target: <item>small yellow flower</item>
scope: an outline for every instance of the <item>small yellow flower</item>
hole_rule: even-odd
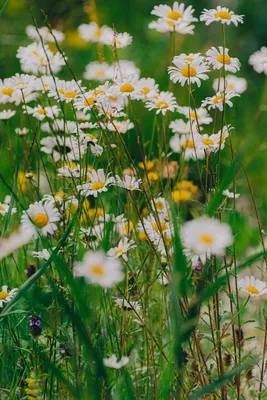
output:
[[[147,173],[147,177],[149,181],[150,182],[155,182],[159,180],[159,176],[157,172],[156,172],[151,171]]]

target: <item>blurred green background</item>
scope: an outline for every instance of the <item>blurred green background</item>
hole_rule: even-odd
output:
[[[53,28],[57,28],[66,33],[66,39],[62,47],[77,78],[81,78],[87,63],[97,60],[97,47],[93,44],[85,44],[80,41],[77,34],[77,26],[96,18],[100,25],[114,26],[118,32],[129,32],[134,38],[132,45],[119,51],[119,58],[133,60],[141,70],[141,77],[154,77],[162,90],[167,90],[169,81],[167,71],[172,59],[170,36],[148,29],[149,22],[157,18],[150,14],[155,5],[163,3],[171,5],[174,1],[142,0],[96,0],[92,1],[74,0],[30,0],[31,7],[40,27],[44,25],[43,10]],[[241,98],[234,100],[234,109],[227,108],[227,123],[231,123],[236,128],[232,136],[235,149],[246,144],[244,163],[249,175],[263,223],[266,228],[267,220],[267,183],[266,179],[267,165],[267,89],[265,75],[259,75],[247,64],[250,54],[267,44],[267,0],[227,0],[221,2],[209,0],[192,0],[184,2],[187,6],[191,4],[195,9],[194,16],[198,17],[204,8],[213,8],[219,5],[228,7],[237,13],[245,15],[244,24],[236,27],[232,25],[226,29],[226,45],[230,50],[231,55],[240,59],[242,67],[237,76],[245,77],[248,82],[248,89]],[[0,51],[0,78],[8,77],[21,70],[16,56],[18,46],[30,44],[30,40],[26,36],[25,27],[33,22],[25,0],[0,0],[1,20]],[[204,52],[212,46],[222,45],[221,25],[216,23],[207,27],[202,23],[196,23],[195,35],[180,36],[177,41],[176,54],[183,52]],[[244,174],[240,171],[237,182],[237,191],[243,195],[243,200],[240,200],[240,229],[246,238],[245,245],[250,241],[257,243],[258,237],[247,226],[248,215],[254,214]],[[7,151],[6,124],[2,122],[0,126],[2,174],[10,177],[10,163]],[[204,97],[213,95],[212,82],[216,75],[212,72],[210,80],[202,84],[201,88],[194,91],[198,107]],[[150,137],[154,115],[140,106],[140,120],[147,139]],[[174,91],[179,105],[186,105],[187,91],[176,84]],[[225,172],[230,166],[230,154],[226,151],[223,161]],[[66,67],[59,76],[65,79],[72,79]],[[106,61],[113,62],[112,50],[105,51]],[[254,216],[249,221],[256,226]],[[178,118],[179,114],[171,115],[172,119]],[[2,194],[0,201],[4,201]]]

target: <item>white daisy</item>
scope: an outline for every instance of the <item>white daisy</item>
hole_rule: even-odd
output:
[[[55,136],[44,137],[40,142],[41,146],[41,150],[47,154],[52,155],[55,162],[57,162],[62,159],[68,162],[75,160],[79,160],[81,156],[85,153],[86,147],[84,144],[78,142],[77,138],[72,136],[64,137],[59,136],[53,137]]]
[[[22,228],[27,232],[32,233],[33,237],[38,238],[38,233],[45,236],[49,234],[53,235],[58,228],[56,224],[60,219],[60,215],[58,210],[52,202],[44,202],[40,201],[30,205],[27,211],[23,211],[21,222],[22,222]]]
[[[84,277],[88,283],[96,284],[101,286],[107,288],[113,287],[116,283],[120,282],[124,277],[121,266],[120,262],[117,258],[111,257],[107,257],[103,251],[91,252],[93,251],[88,251],[81,262],[76,262],[74,266],[74,277]]]
[[[174,24],[178,22],[185,22],[189,23],[193,22],[198,21],[198,19],[193,17],[193,14],[194,10],[192,6],[185,8],[185,6],[183,3],[179,4],[176,0],[171,7],[167,5],[163,5],[155,6],[151,13],[153,15],[164,18],[165,20]]]
[[[121,80],[116,81],[116,83],[113,88],[113,95],[117,96],[120,95],[123,97],[125,97],[129,96],[134,99],[139,93],[138,86],[138,80],[136,76],[135,75],[131,75]]]
[[[4,216],[9,212],[9,208],[10,208],[9,204],[1,203],[0,204],[0,213],[3,217]],[[15,208],[11,208],[10,213],[11,211],[11,215],[15,214],[17,211],[17,209]]]
[[[204,216],[185,223],[181,229],[181,235],[183,242],[185,248],[189,249],[192,253],[196,255],[209,254],[221,256],[225,255],[225,248],[229,246],[233,243],[233,238],[230,226],[228,224],[222,223],[218,219],[211,218]]]
[[[29,129],[25,127],[23,128],[16,128],[15,130],[16,134],[20,136],[24,136],[28,134],[29,130]]]
[[[31,90],[29,91],[35,90],[36,79],[38,79],[35,76],[27,74],[22,74],[16,73],[15,75],[11,77],[6,79],[6,83],[9,87],[14,89],[15,90],[27,90],[25,89]]]
[[[190,62],[184,61],[177,61],[174,57],[173,64],[177,67],[168,67],[168,70],[171,80],[175,83],[179,82],[183,87],[186,84],[192,84],[196,83],[199,88],[201,84],[201,80],[206,80],[210,77],[204,73],[210,71],[206,63],[202,62],[198,60]]]
[[[140,70],[133,61],[125,60],[120,60],[117,62],[113,63],[111,67],[112,73],[112,77],[113,81],[122,80],[130,76],[133,76],[138,80],[140,76],[141,71]]]
[[[161,33],[174,32],[185,35],[185,34],[189,34],[193,35],[195,26],[182,20],[178,20],[177,22],[171,22],[163,18],[159,18],[157,21],[153,21],[149,23],[148,27],[151,29],[155,29],[157,31]]]
[[[128,32],[121,33],[117,33],[114,31],[105,30],[102,36],[101,37],[100,42],[104,44],[109,46],[113,46],[116,45],[116,48],[124,48],[128,46],[132,43],[132,36],[127,33]]]
[[[51,132],[65,133],[69,134],[74,133],[78,133],[80,132],[79,125],[77,128],[77,124],[75,121],[71,121],[62,119],[56,119],[51,123],[43,123],[41,126],[41,130],[44,132],[53,133]]]
[[[107,254],[108,256],[117,258],[122,257],[123,260],[127,262],[128,261],[128,257],[127,254],[129,250],[136,247],[135,242],[132,240],[128,240],[128,238],[122,238],[116,247],[110,249]]]
[[[187,118],[191,120],[192,123],[198,126],[199,125],[206,124],[210,124],[213,120],[208,113],[208,112],[205,108],[201,107],[194,109],[190,108],[186,106],[178,106],[177,109],[178,112],[183,115]]]
[[[146,232],[149,238],[153,243],[158,244],[161,238],[165,236],[169,236],[171,234],[172,228],[170,223],[166,221],[165,216],[162,214],[158,214],[157,218],[153,217],[155,216],[151,214],[144,218],[143,223],[145,228],[145,232]],[[142,226],[141,222],[139,222],[137,227],[138,231],[139,229],[143,230],[143,226]]]
[[[42,251],[32,251],[31,253],[34,258],[42,259],[46,261],[50,258],[51,254],[47,249],[43,249]]]
[[[224,67],[226,71],[230,71],[230,72],[234,73],[240,70],[240,66],[241,66],[240,62],[237,58],[233,58],[229,56],[229,50],[228,48],[224,48],[220,45],[217,50],[214,46],[206,52],[207,58],[207,62],[214,67],[213,68],[213,69],[218,70],[222,69]]]
[[[216,95],[212,96],[213,97],[208,97],[203,101],[202,102],[202,106],[208,108],[208,110],[218,108],[222,113],[223,109],[223,104],[227,104],[230,107],[234,106],[231,100],[234,97],[239,97],[240,95],[235,92],[231,91],[228,91],[224,93],[222,92],[217,92]]]
[[[138,81],[138,85],[139,93],[138,99],[145,100],[147,100],[153,98],[157,93],[158,95],[159,91],[158,85],[153,78],[142,78]]]
[[[83,75],[85,79],[90,80],[94,80],[102,82],[112,78],[112,71],[110,65],[105,62],[92,62],[88,64],[87,64],[85,73]]]
[[[0,112],[0,120],[7,120],[13,117],[16,113],[16,111],[14,110],[10,110],[11,109],[7,110],[4,110]]]
[[[112,29],[106,26],[99,27],[96,22],[92,22],[89,24],[83,24],[78,27],[78,31],[82,39],[86,42],[99,42],[103,36],[106,31],[114,33]]]
[[[112,356],[108,358],[104,358],[103,361],[104,366],[108,367],[109,368],[120,369],[128,364],[129,360],[129,358],[124,356],[121,357],[120,361],[118,361],[116,355],[114,354],[112,354]]]
[[[28,25],[26,28],[26,33],[28,37],[34,41],[40,41],[40,36],[41,36],[44,43],[49,42],[54,43],[56,38],[57,43],[61,43],[65,40],[65,35],[61,32],[57,30],[53,29],[52,30],[52,35],[49,30],[46,26],[39,28],[34,27],[36,26]]]
[[[87,111],[91,111],[92,108],[96,105],[97,105],[97,96],[92,90],[87,92],[86,92],[76,97],[75,100],[74,105],[76,109],[80,111],[81,110],[86,113]]]
[[[53,88],[51,88],[49,92],[49,96],[53,97],[57,100],[59,99],[68,103],[72,101],[81,94],[81,92],[85,89],[81,85],[82,82],[73,80],[69,81],[58,80]]]
[[[162,113],[164,116],[168,110],[172,112],[176,110],[177,106],[176,100],[172,93],[170,92],[160,92],[160,93],[154,96],[154,98],[145,103],[145,107],[149,109],[150,111],[154,109],[157,109],[156,114]]]
[[[228,197],[226,198],[232,198],[230,199],[235,198],[236,198],[236,199],[240,197],[240,194],[232,192],[231,193],[228,189],[226,190],[225,190],[222,192],[224,196]]]
[[[244,291],[247,293],[252,297],[256,297],[267,293],[267,287],[266,283],[258,279],[257,279],[253,276],[246,276],[245,279],[242,279],[238,281],[238,286],[239,290]]]
[[[226,78],[226,82],[224,86],[224,78],[221,77],[220,79],[215,79],[212,86],[215,91],[218,92],[218,91],[223,92],[225,87],[227,91],[233,91],[239,94],[241,94],[247,90],[247,83],[246,79],[238,77],[234,75],[227,75]]]
[[[8,291],[8,287],[7,285],[3,285],[1,290],[0,293],[0,308],[3,308],[3,304],[6,303],[10,302],[16,295],[18,291],[18,288],[15,288],[10,291]]]
[[[175,134],[170,140],[170,146],[173,152],[176,153],[182,153],[185,160],[194,159],[203,159],[205,158],[205,154],[204,149],[200,147],[196,147],[196,142],[197,144],[201,137],[197,132],[194,132],[192,138],[192,134],[181,135]]]
[[[119,187],[123,188],[130,191],[139,190],[140,192],[140,186],[142,182],[142,180],[140,179],[136,179],[135,177],[127,175],[123,177],[125,178],[123,179],[122,179],[117,175],[116,174],[114,184]]]
[[[121,121],[117,120],[113,120],[107,124],[107,126],[106,127],[104,123],[103,125],[104,129],[105,127],[110,131],[117,132],[125,134],[125,133],[134,128],[134,124],[128,119],[126,120]]]
[[[28,106],[23,106],[24,112],[31,115],[40,121],[41,121],[47,117],[48,118],[53,119],[57,117],[59,115],[60,111],[59,107],[55,105],[50,107],[44,107],[39,104],[39,105],[33,108]]]
[[[82,184],[77,186],[77,190],[80,191],[82,196],[85,196],[92,195],[95,197],[97,197],[99,193],[105,192],[109,189],[108,188],[109,185],[114,183],[114,178],[110,176],[111,174],[112,173],[108,173],[106,177],[103,169],[98,169],[97,171],[93,169],[90,173],[89,171],[88,174],[89,183]]]
[[[170,207],[166,199],[162,197],[158,197],[151,200],[151,206],[154,212],[164,214],[164,216],[168,217],[170,209]]]
[[[252,54],[249,58],[249,64],[253,66],[254,70],[258,73],[265,73],[263,74],[267,75],[267,47],[262,46],[261,49]]]
[[[218,6],[216,9],[209,9],[211,10],[204,9],[200,17],[200,21],[204,21],[206,25],[210,25],[213,22],[220,22],[223,24],[231,25],[229,24],[233,23],[236,27],[239,23],[243,23],[243,15],[235,15],[234,12],[225,7]]]

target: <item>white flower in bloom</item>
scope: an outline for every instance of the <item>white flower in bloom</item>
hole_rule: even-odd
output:
[[[120,369],[128,364],[129,360],[129,358],[124,356],[121,357],[120,361],[118,361],[116,355],[114,354],[112,354],[112,356],[108,358],[104,358],[103,361],[104,366],[108,367],[109,368]]]
[[[186,63],[190,65],[195,62],[201,62],[201,63],[205,61],[205,57],[200,54],[202,53],[193,53],[185,54],[187,53],[182,53],[178,56],[173,57],[173,61],[175,64]]]
[[[117,283],[123,280],[124,276],[121,267],[121,263],[117,258],[111,257],[107,257],[103,251],[95,251],[97,252],[88,251],[81,262],[76,262],[74,266],[74,277],[84,277],[88,283],[96,284],[106,288],[112,287]]]
[[[149,109],[150,111],[154,109],[157,109],[156,114],[162,113],[164,116],[168,110],[169,111],[174,112],[177,107],[176,99],[175,98],[171,92],[160,92],[160,93],[154,96],[154,98],[149,101],[145,103],[145,107]]]
[[[9,208],[10,208],[9,204],[1,203],[0,204],[0,213],[3,217],[4,216],[9,212]],[[17,209],[15,208],[11,208],[10,213],[11,211],[11,215],[15,214],[17,211]]]
[[[168,67],[168,70],[171,80],[175,83],[179,82],[182,86],[192,83],[192,84],[196,83],[199,88],[201,84],[201,80],[206,80],[210,77],[204,73],[210,71],[206,63],[202,61],[197,59],[194,61],[180,61],[174,58],[173,63],[176,67]]]
[[[46,261],[50,258],[51,254],[47,249],[43,249],[42,251],[32,251],[32,253],[31,253],[34,258],[42,259]]]
[[[77,125],[75,121],[70,121],[62,119],[56,119],[51,123],[43,123],[41,126],[41,130],[45,132],[51,133],[54,132],[71,134],[72,133],[78,133],[80,132],[79,125],[77,128]]]
[[[238,96],[240,95],[235,92],[231,91],[224,92],[226,93],[221,92],[217,92],[216,95],[207,98],[203,101],[202,102],[202,106],[208,108],[208,110],[218,108],[222,113],[223,109],[223,105],[224,103],[231,107],[233,106],[233,103],[229,100],[235,97],[240,97]]]
[[[12,253],[17,249],[25,245],[32,240],[32,233],[24,230],[21,226],[18,231],[13,233],[7,238],[1,238],[0,241],[0,260],[4,258],[8,255]]]
[[[84,241],[85,245],[86,246],[90,248],[95,249],[97,248],[104,237],[105,227],[105,223],[100,223],[100,224],[87,228],[81,228],[80,230],[80,234]],[[108,219],[104,219],[106,223]]]
[[[55,118],[59,115],[60,111],[59,107],[55,105],[50,107],[44,107],[39,104],[39,105],[33,108],[32,108],[28,106],[23,106],[24,112],[25,113],[32,115],[37,119],[41,121],[47,117],[48,118],[54,119]]]
[[[106,26],[99,27],[96,22],[92,22],[89,24],[83,24],[78,27],[78,31],[82,39],[86,42],[99,42],[102,38],[105,32],[107,31],[111,33],[113,33],[112,29]]]
[[[119,187],[123,188],[130,191],[139,190],[141,190],[140,187],[142,180],[140,179],[136,179],[135,177],[127,175],[122,180],[117,174],[115,177],[115,182],[114,184]]]
[[[136,247],[135,242],[132,240],[128,240],[128,238],[122,238],[116,247],[110,249],[107,254],[108,256],[117,258],[122,257],[122,258],[124,261],[128,261],[128,257],[127,254],[129,250]]]
[[[157,21],[153,21],[149,23],[148,27],[151,29],[155,29],[157,31],[161,33],[172,32],[177,32],[177,33],[185,35],[185,34],[189,34],[193,35],[195,26],[182,20],[178,20],[177,22],[171,22],[163,18],[159,18]]]
[[[158,94],[159,90],[158,85],[153,78],[142,78],[138,81],[138,85],[139,93],[138,99],[145,100],[147,100],[152,98],[156,95]]]
[[[19,58],[21,63],[21,68],[24,72],[31,73],[36,75],[39,73],[49,75],[51,71],[55,73],[59,72],[62,66],[66,64],[61,54],[58,52],[54,54],[50,51],[48,46],[46,45],[43,47],[42,43],[35,42],[26,47],[19,47],[17,54],[17,58]]]
[[[212,152],[214,152],[219,149],[219,144],[216,142],[217,138],[218,137],[214,134],[210,135],[210,136],[206,134],[202,135],[198,135],[195,143],[196,147],[196,149],[205,150],[208,154]]]
[[[172,231],[172,228],[170,223],[165,220],[165,216],[162,214],[158,214],[156,219],[154,215],[150,214],[143,220],[145,231],[147,234],[149,238],[153,243],[158,244],[161,238],[165,236],[169,237]],[[143,230],[143,226],[139,221],[137,229],[139,230],[139,229]]]
[[[185,134],[189,134],[191,130],[191,126],[190,121],[186,122],[185,123],[183,119],[176,119],[170,123],[169,127],[172,131],[174,133]]]
[[[138,301],[128,301],[124,298],[116,298],[115,301],[115,305],[122,309],[124,311],[132,311],[138,313],[136,314],[140,314],[141,312],[141,307]]]
[[[250,295],[252,297],[254,297],[262,295],[267,293],[267,287],[266,283],[258,279],[257,279],[253,276],[246,276],[245,279],[242,279],[238,281],[238,286],[239,290],[244,291]]]
[[[58,176],[67,177],[76,178],[80,177],[81,174],[80,169],[80,164],[70,163],[69,164],[65,164],[63,167],[59,168],[58,167],[57,174]]]
[[[65,160],[68,162],[74,160],[79,160],[86,150],[86,146],[78,142],[77,138],[72,136],[68,137],[55,136],[44,137],[40,142],[41,146],[41,151],[42,151],[53,156],[54,161],[57,162],[61,159]]]
[[[59,99],[68,103],[75,99],[75,98],[79,96],[84,89],[81,85],[82,82],[73,80],[69,81],[58,80],[55,84],[57,85],[50,89],[49,96],[53,97],[58,100]]]
[[[194,159],[201,159],[205,158],[205,153],[203,149],[204,148],[197,147],[196,144],[200,141],[201,137],[197,132],[194,132],[193,135],[191,134],[180,135],[176,134],[170,139],[170,146],[173,152],[176,153],[182,153],[185,160]]]
[[[48,234],[53,235],[58,228],[56,224],[60,219],[60,215],[58,209],[54,206],[53,202],[46,201],[43,205],[42,201],[31,204],[27,211],[23,211],[21,222],[22,222],[22,227],[25,232],[29,232],[36,238],[38,237],[38,233],[44,236]]]
[[[141,71],[140,70],[133,61],[123,60],[118,61],[120,62],[116,62],[111,66],[112,76],[112,80],[116,82],[118,80],[122,80],[130,76],[133,76],[138,80],[140,76]]]
[[[247,90],[247,83],[246,79],[238,77],[234,75],[227,75],[226,78],[225,89],[228,91],[233,91],[239,94],[241,94]],[[212,86],[215,91],[218,92],[218,91],[223,92],[224,90],[224,78],[222,77],[219,79],[215,79]]]
[[[3,285],[1,290],[0,293],[0,309],[3,308],[3,304],[6,303],[10,302],[16,295],[18,291],[18,288],[15,288],[10,291],[8,291],[8,287],[7,285]]]
[[[151,206],[154,211],[154,212],[164,214],[167,218],[170,210],[170,207],[166,199],[162,197],[157,197],[150,201]]]
[[[15,130],[16,134],[18,134],[20,136],[24,136],[28,134],[29,130],[29,129],[25,127],[23,128],[16,128]]]
[[[92,195],[95,197],[97,197],[99,193],[105,192],[109,189],[108,188],[109,185],[114,183],[114,178],[110,176],[111,174],[110,172],[106,177],[103,169],[98,169],[97,171],[93,169],[91,172],[88,172],[89,183],[82,184],[77,186],[77,190],[80,191],[82,196],[85,196]]]
[[[138,87],[138,80],[136,76],[135,75],[131,75],[121,80],[117,81],[113,88],[113,92],[115,96],[121,95],[121,96],[125,97],[129,96],[134,99],[135,99],[139,92]]]
[[[206,25],[210,25],[213,22],[220,22],[223,24],[231,25],[229,24],[233,23],[236,27],[239,23],[243,23],[243,15],[235,15],[234,12],[225,7],[218,6],[216,9],[209,9],[211,10],[204,9],[200,17],[200,21],[204,21]]]
[[[16,111],[12,110],[8,109],[10,110],[4,110],[0,112],[0,120],[7,120],[13,117],[16,113]]]
[[[109,65],[105,62],[92,62],[88,64],[87,64],[85,73],[83,75],[85,79],[90,80],[94,80],[98,81],[103,82],[109,79],[112,79],[112,70],[110,65]]]
[[[214,46],[206,52],[207,58],[207,62],[214,67],[213,68],[213,69],[218,70],[222,69],[224,67],[226,71],[229,71],[234,73],[240,70],[240,62],[237,58],[233,58],[229,56],[229,50],[228,48],[224,48],[220,45],[217,50]]]
[[[230,199],[235,198],[239,198],[240,196],[240,194],[232,192],[231,193],[228,189],[226,190],[225,190],[222,192],[224,196],[228,197],[226,198],[232,198]]]
[[[115,46],[118,48],[124,48],[128,46],[132,43],[132,36],[127,33],[128,32],[120,33],[116,33],[112,30],[105,30],[102,35],[100,41],[102,43],[106,45],[113,46],[117,45]]]
[[[6,79],[5,81],[8,87],[18,91],[19,90],[23,90],[27,89],[31,91],[35,90],[35,86],[37,78],[35,76],[27,74],[22,74],[16,73],[15,75],[11,77]]]
[[[86,113],[86,111],[91,111],[91,110],[97,103],[97,95],[94,94],[94,90],[93,92],[92,90],[81,94],[75,98],[75,100],[74,105],[76,109],[80,111],[81,110]]]
[[[195,255],[199,255],[208,254],[222,256],[225,254],[225,248],[229,246],[233,243],[233,238],[230,226],[228,224],[222,223],[218,220],[204,216],[197,219],[192,220],[184,224],[181,229],[181,234],[183,242],[185,248],[192,252]]]
[[[192,123],[196,125],[209,124],[213,121],[208,112],[205,108],[202,107],[194,109],[190,108],[186,106],[178,106],[177,109],[178,112],[183,115],[188,119],[191,120]]]
[[[198,21],[198,19],[193,17],[193,14],[194,10],[192,6],[185,8],[185,6],[183,3],[179,4],[176,0],[171,7],[167,5],[163,5],[155,6],[151,13],[151,14],[165,19],[165,20],[174,24],[176,24],[180,22],[185,22],[189,23],[193,22]]]
[[[134,128],[134,124],[128,119],[126,120],[121,120],[123,121],[115,120],[112,121],[111,123],[110,121],[106,127],[109,131],[117,132],[125,134],[125,133]],[[105,124],[101,124],[103,125],[103,128],[105,128]]]
[[[249,58],[249,64],[253,66],[254,70],[258,73],[265,73],[263,74],[267,75],[267,47],[261,47],[261,49],[252,54]]]
[[[55,38],[58,43],[64,42],[65,36],[62,32],[54,29],[52,29],[52,35],[49,30],[46,26],[39,28],[37,28],[31,25],[30,25],[26,27],[26,33],[29,38],[34,41],[40,41],[40,35],[42,38],[43,42],[51,42],[51,43],[55,42]]]

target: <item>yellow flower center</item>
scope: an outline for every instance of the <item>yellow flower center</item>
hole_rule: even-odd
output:
[[[14,90],[13,88],[3,88],[1,92],[2,92],[3,95],[10,96],[13,94]]]
[[[202,234],[200,238],[200,240],[206,244],[211,244],[213,243],[213,239],[212,236],[211,236],[207,234]]]
[[[129,185],[128,186],[129,189],[133,189],[134,187],[135,186],[131,184]]]
[[[129,93],[134,91],[134,86],[132,84],[126,83],[127,84],[123,84],[120,88],[120,92],[124,93],[128,93],[129,91]]]
[[[93,135],[88,133],[86,133],[86,137],[87,135],[90,139],[94,140],[97,138]]]
[[[176,11],[172,11],[167,14],[167,18],[174,20],[178,20],[178,19],[182,18],[182,14],[180,12]]]
[[[104,90],[100,89],[97,89],[93,90],[93,93],[96,95],[101,95],[106,93]]]
[[[38,52],[36,51],[32,51],[32,53],[33,55],[38,56]]]
[[[112,101],[117,101],[118,99],[118,97],[109,96],[109,100]]]
[[[234,85],[232,84],[227,84],[227,87],[225,88],[230,89],[234,89]]]
[[[191,66],[187,65],[189,66],[186,66],[182,67],[180,71],[183,76],[186,77],[193,77],[197,75],[197,72],[195,68]]]
[[[0,211],[5,211],[5,208],[4,207],[0,205]]]
[[[217,95],[219,96],[217,96],[213,99],[213,103],[216,104],[220,101],[224,101],[223,102],[225,101],[225,96]]]
[[[156,202],[155,205],[157,210],[163,210],[164,208],[164,204],[160,202]]]
[[[104,71],[100,70],[96,72],[96,75],[99,76],[103,76],[104,75]]]
[[[36,214],[33,218],[33,221],[36,226],[41,229],[42,228],[47,225],[48,221],[48,217],[47,215],[43,213],[38,213],[40,214]]]
[[[194,61],[194,58],[190,57],[185,57],[184,60],[187,61],[191,62]]]
[[[21,86],[25,84],[25,82],[19,82],[15,85],[17,86]]]
[[[150,91],[151,90],[147,87],[143,87],[145,88],[141,89],[141,93],[144,95],[147,95]]]
[[[147,238],[147,236],[145,232],[139,232],[138,236],[139,240],[146,240]]]
[[[159,224],[156,222],[154,222],[152,226],[154,231],[159,232],[160,230],[162,231],[166,231],[168,229],[168,225],[164,222],[160,222]]]
[[[102,266],[100,265],[93,265],[92,268],[92,272],[97,275],[101,276],[104,275],[104,270]]]
[[[105,183],[100,181],[93,183],[91,189],[93,190],[97,190],[102,189],[105,185]]]
[[[2,291],[0,293],[0,299],[2,300],[8,297],[8,292]]]
[[[224,19],[231,20],[231,14],[225,11],[221,11],[217,12],[214,16],[215,18],[219,18]]]
[[[256,287],[249,285],[250,286],[246,287],[246,291],[247,291],[252,294],[258,294],[260,293],[258,289]]]
[[[116,256],[122,254],[123,252],[123,248],[118,248],[115,253]]]
[[[217,61],[223,64],[230,64],[231,60],[230,57],[226,54],[219,54],[216,58]]]
[[[36,111],[36,112],[42,115],[44,115],[48,114],[48,111],[47,111],[43,109],[38,109],[34,111]]]
[[[186,149],[187,148],[194,149],[194,144],[193,140],[189,139],[181,146]]]
[[[132,231],[133,229],[133,225],[132,221],[129,221],[129,223],[124,225],[122,225],[121,230],[123,233],[128,233]]]
[[[91,106],[96,102],[96,98],[94,97],[89,97],[91,98],[86,98],[83,103],[85,107],[86,106]]]
[[[66,97],[64,98],[75,98],[77,96],[77,92],[75,91],[69,91],[67,92],[66,92],[64,96]]]
[[[199,113],[198,115],[195,111],[191,112],[189,114],[192,119],[197,119],[195,118],[199,119],[200,117]]]
[[[58,93],[63,94],[64,94],[64,90],[62,89],[58,89]]]
[[[99,28],[95,31],[94,35],[97,37],[100,37],[101,35],[101,28]]]
[[[213,145],[214,143],[214,141],[209,138],[206,138],[202,140],[202,143],[206,145]]]
[[[162,102],[158,102],[156,105],[157,108],[164,109],[168,108],[168,103],[164,101],[160,101]]]

